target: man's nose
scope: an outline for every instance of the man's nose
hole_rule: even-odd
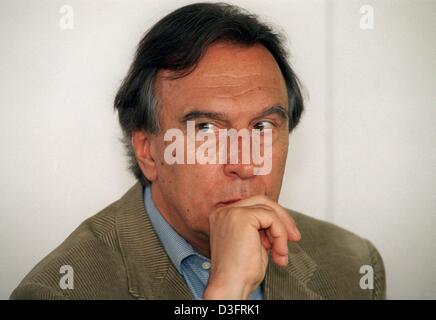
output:
[[[237,161],[232,161],[231,150],[230,152],[231,147],[229,146],[227,154],[227,161],[224,167],[224,171],[225,175],[232,177],[237,177],[241,179],[248,179],[254,177],[254,167],[253,160],[251,156],[251,147],[245,148],[243,146],[243,141],[241,137],[238,137],[237,154],[233,155],[237,157]],[[246,152],[248,154],[242,154]]]
[[[224,166],[224,171],[225,175],[232,177],[237,177],[241,179],[248,179],[254,177],[254,166],[251,164],[227,164],[225,165]]]

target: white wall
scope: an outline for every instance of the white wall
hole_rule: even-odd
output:
[[[334,15],[333,104],[333,197],[334,221],[371,239],[382,253],[386,264],[390,297],[436,298],[436,231],[436,141],[436,1],[400,1],[372,2],[375,12],[375,30],[361,31],[352,14],[359,11],[360,2],[355,1],[343,7],[339,1],[335,5]]]
[[[305,1],[231,1],[254,11],[284,29],[289,37],[293,63],[310,96],[301,125],[292,136],[287,169],[281,199],[282,204],[316,217],[334,222],[371,240],[378,248],[386,262],[389,298],[436,298],[436,282],[432,272],[436,269],[436,193],[436,96],[435,33],[436,1]],[[64,239],[79,223],[122,195],[134,181],[128,173],[116,117],[112,109],[113,97],[131,61],[134,50],[143,32],[166,13],[190,1],[3,1],[0,6],[0,174],[2,181],[0,188],[0,299],[5,299],[29,270]],[[375,17],[374,30],[361,30],[359,8],[365,4],[373,5]],[[62,30],[59,26],[60,6],[70,4],[74,11],[74,29]]]

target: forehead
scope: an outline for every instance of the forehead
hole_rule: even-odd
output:
[[[172,113],[182,112],[191,106],[205,108],[218,106],[222,109],[231,104],[234,111],[236,104],[243,106],[249,104],[252,109],[254,101],[259,104],[258,108],[263,108],[270,104],[280,104],[287,108],[287,93],[285,83],[279,67],[270,52],[263,45],[243,46],[226,43],[215,43],[208,48],[196,67],[190,74],[178,79],[171,79],[172,72],[165,70],[159,71],[156,83],[156,90],[163,107]]]

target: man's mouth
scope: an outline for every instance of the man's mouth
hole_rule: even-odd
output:
[[[218,203],[218,205],[221,205],[226,206],[237,202],[241,200],[240,198],[235,198],[237,199],[232,199],[224,201]]]

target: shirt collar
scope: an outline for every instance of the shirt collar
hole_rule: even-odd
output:
[[[151,186],[147,185],[144,189],[145,208],[154,229],[166,252],[178,271],[182,274],[181,264],[185,258],[194,255],[207,259],[195,251],[191,245],[172,228],[170,224],[165,220],[156,207],[153,201],[151,191]]]

